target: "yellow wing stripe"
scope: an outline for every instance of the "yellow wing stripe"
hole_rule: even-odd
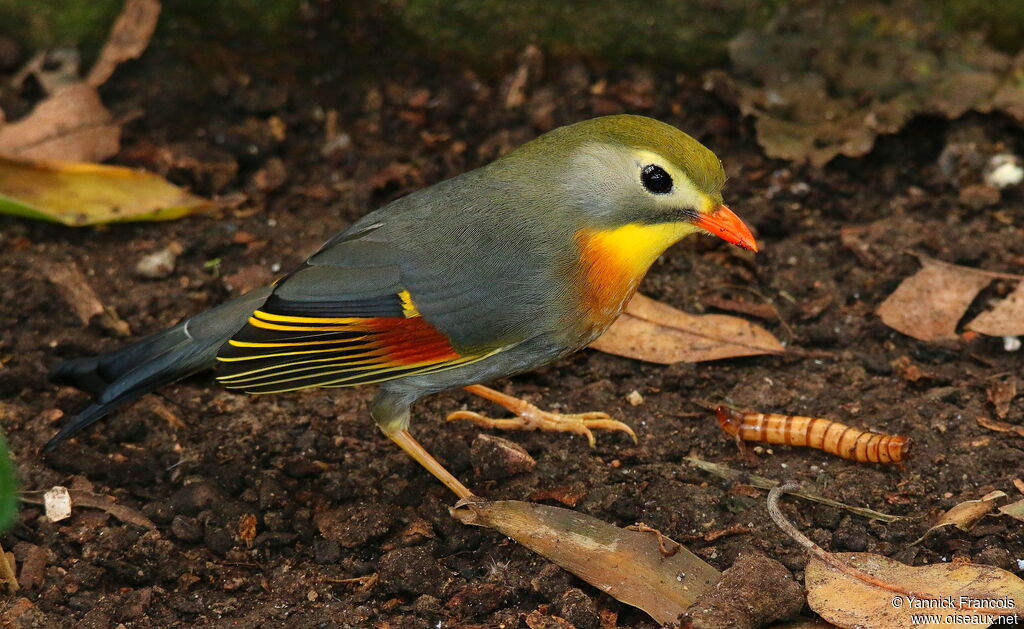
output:
[[[464,362],[466,358],[444,363],[438,363],[431,361],[406,365],[397,365],[351,374],[352,370],[348,368],[318,372],[312,375],[319,376],[326,376],[349,373],[348,376],[317,385],[334,384],[357,379],[367,376],[373,376],[391,372],[435,366],[439,364],[451,364]],[[294,377],[272,380],[255,386],[273,385],[296,381],[306,381],[310,375],[303,375]],[[243,388],[247,385],[237,385],[232,382],[224,385],[230,388]]]
[[[352,324],[367,320],[366,318],[352,317],[330,318],[332,317],[307,317],[287,315],[280,315],[257,310],[252,314],[262,320],[278,322],[307,323],[321,323]]]
[[[269,371],[275,371],[299,365],[313,365],[303,369],[310,369],[319,366],[329,367],[333,364],[341,365],[342,364],[350,365],[373,364],[383,351],[361,353],[354,356],[320,358],[316,359],[294,361],[289,363],[277,364],[248,371],[217,377],[220,382],[239,382],[252,379],[247,376]],[[368,358],[369,360],[350,361],[351,358]],[[278,373],[291,373],[298,370],[279,371]]]
[[[284,347],[292,347],[322,345],[351,343],[355,341],[366,339],[368,336],[363,336],[345,339],[314,341],[290,342],[280,342],[276,343],[270,342],[254,342],[229,340],[229,344],[236,347],[245,348],[261,348]]]
[[[279,352],[268,354],[249,355],[237,357],[217,357],[218,361],[227,362],[237,362],[242,361],[298,355],[328,353],[337,353],[340,348],[327,348],[329,349],[306,350],[302,350],[291,352]],[[349,350],[361,350],[374,346],[370,343],[363,343],[356,345],[348,346],[340,349]]]
[[[319,326],[315,327],[309,326],[302,326],[284,325],[267,322],[251,316],[248,321],[249,324],[259,328],[271,330],[294,332],[302,332],[306,331],[311,332],[353,331],[353,325]],[[322,319],[314,319],[317,321],[326,321]],[[361,321],[357,318],[356,322]]]
[[[301,390],[311,386],[322,387],[344,387],[345,383],[355,379],[360,379],[359,384],[373,384],[391,379],[390,372],[403,369],[409,366],[384,369],[372,372],[367,372],[313,385],[308,384],[272,390],[260,391],[248,391],[248,393],[255,395],[273,394]],[[472,356],[447,362],[431,364],[424,368],[407,374],[409,376],[440,372],[479,361],[501,350],[499,349],[480,356]],[[233,386],[225,383],[225,388],[244,389],[246,386]],[[370,380],[361,380],[368,376],[383,376]],[[260,386],[276,384],[282,384],[277,382],[262,383]],[[305,378],[296,378],[300,381]]]

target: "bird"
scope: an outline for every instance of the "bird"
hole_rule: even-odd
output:
[[[631,428],[602,412],[556,414],[481,384],[532,370],[590,345],[618,318],[652,264],[672,245],[694,233],[708,233],[742,248],[758,251],[753,233],[722,199],[726,177],[721,161],[710,149],[674,126],[649,117],[625,114],[593,118],[550,130],[487,164],[402,197],[372,211],[329,239],[301,264],[274,282],[115,351],[61,362],[50,373],[51,380],[93,394],[92,404],[70,419],[44,447],[46,451],[122,406],[159,387],[211,368],[222,386],[251,394],[378,384],[369,414],[380,430],[463,501],[475,496],[410,434],[411,406],[424,396],[459,387],[509,409],[516,417],[497,419],[463,410],[447,416],[501,429],[528,429],[581,434],[594,446],[593,430],[621,431],[637,439]]]

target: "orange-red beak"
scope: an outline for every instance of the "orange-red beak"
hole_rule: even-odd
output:
[[[756,241],[749,229],[737,215],[725,205],[721,204],[715,211],[708,214],[702,214],[692,223],[711,234],[719,237],[729,243],[745,249],[757,252],[758,248]]]

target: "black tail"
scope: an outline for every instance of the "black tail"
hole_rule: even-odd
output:
[[[211,367],[215,364],[218,349],[245,324],[250,314],[264,302],[273,289],[266,287],[198,315],[162,332],[146,337],[123,349],[99,356],[74,359],[57,365],[50,373],[50,379],[57,383],[76,387],[95,395],[94,403],[69,420],[55,437],[46,442],[44,451],[52,450],[65,439],[99,420],[117,408],[157,388]]]

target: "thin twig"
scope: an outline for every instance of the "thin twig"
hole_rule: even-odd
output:
[[[757,488],[770,490],[778,486],[780,482],[768,478],[747,473],[695,457],[686,457],[684,460],[695,467],[725,479],[753,486]],[[791,491],[792,495],[814,502],[846,510],[863,517],[888,523],[905,518],[904,516],[899,516],[882,513],[865,507],[858,507],[845,504],[819,495],[801,491]]]

